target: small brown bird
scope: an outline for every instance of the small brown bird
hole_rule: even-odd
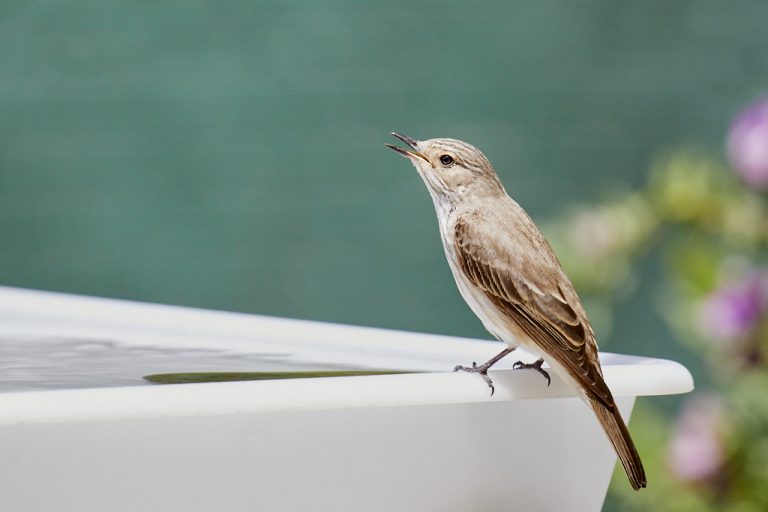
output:
[[[541,357],[533,364],[516,363],[514,368],[532,368],[543,374],[549,382],[549,375],[542,367],[544,362],[565,381],[577,389],[594,412],[616,451],[632,486],[636,490],[646,486],[646,477],[641,460],[612,395],[603,378],[594,334],[585,311],[571,283],[552,249],[532,220],[516,201],[509,197],[489,161],[476,147],[458,140],[443,138],[420,141],[393,132],[409,149],[386,145],[411,160],[425,183],[433,200],[447,260],[462,296],[490,333],[509,347],[484,364],[470,367],[458,366],[454,369],[479,373],[494,390],[487,372],[490,367],[519,346]]]

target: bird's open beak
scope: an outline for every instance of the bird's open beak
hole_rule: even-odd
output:
[[[429,163],[429,161],[422,153],[417,150],[417,141],[411,138],[404,135],[399,134],[396,132],[392,132],[393,136],[399,139],[406,144],[412,149],[410,150],[406,149],[395,146],[396,145],[386,144],[386,146],[400,154],[406,157],[413,158],[419,158]]]

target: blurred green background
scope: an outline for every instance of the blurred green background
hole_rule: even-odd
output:
[[[720,146],[733,111],[756,94],[768,75],[768,40],[764,33],[768,3],[738,1],[738,8],[715,1],[663,2],[560,1],[531,3],[357,2],[138,1],[74,0],[70,2],[6,0],[0,6],[0,282],[7,285],[450,334],[487,337],[455,289],[443,255],[428,194],[412,167],[383,147],[393,129],[420,138],[447,136],[468,140],[487,152],[511,194],[539,221],[556,215],[568,204],[598,198],[613,186],[642,181],[650,157],[662,147],[690,141]],[[644,304],[631,303],[619,312],[620,335],[607,342],[612,350],[663,356],[669,351],[660,321],[649,319]]]
[[[429,195],[412,167],[384,147],[393,129],[417,138],[452,137],[466,140],[486,151],[510,193],[540,222],[562,215],[569,205],[599,200],[619,189],[642,185],[653,156],[670,147],[693,144],[720,151],[733,114],[758,95],[768,79],[767,2],[661,1],[432,2],[117,0],[2,1],[0,11],[0,284],[148,301],[402,329],[489,338],[459,296],[445,262]],[[676,358],[698,371],[700,363],[670,337],[669,328],[653,310],[654,286],[662,277],[659,258],[643,260],[633,297],[617,303],[611,329],[596,321],[600,346],[612,351]]]

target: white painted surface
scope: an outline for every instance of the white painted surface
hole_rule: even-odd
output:
[[[286,365],[346,366],[416,370],[440,373],[164,386],[137,386],[0,393],[0,511],[80,511],[177,510],[192,511],[317,510],[349,511],[370,510],[545,510],[596,511],[602,503],[616,458],[591,412],[555,377],[550,388],[536,372],[503,370],[492,372],[498,390],[491,398],[483,381],[474,375],[443,372],[458,363],[484,360],[499,351],[501,344],[427,335],[0,288],[0,337],[34,342],[51,337],[113,340],[121,346],[152,346],[181,351],[207,349],[237,354],[279,354]],[[671,361],[603,354],[604,373],[627,419],[636,396],[688,392],[693,386],[689,372]],[[501,368],[508,368],[517,359],[508,359]]]

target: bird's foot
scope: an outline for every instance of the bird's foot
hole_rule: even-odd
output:
[[[478,373],[485,381],[489,387],[491,391],[491,397],[495,393],[495,388],[491,379],[487,373],[491,365],[487,363],[481,365],[477,365],[476,362],[473,362],[471,367],[468,367],[460,365],[455,366],[454,371],[455,372],[461,371],[473,373]]]
[[[534,369],[542,375],[547,379],[547,386],[551,385],[551,380],[550,376],[548,372],[542,368],[543,362],[544,364],[544,359],[539,359],[532,363],[523,363],[522,361],[518,361],[513,365],[513,369],[517,370],[524,369]]]

